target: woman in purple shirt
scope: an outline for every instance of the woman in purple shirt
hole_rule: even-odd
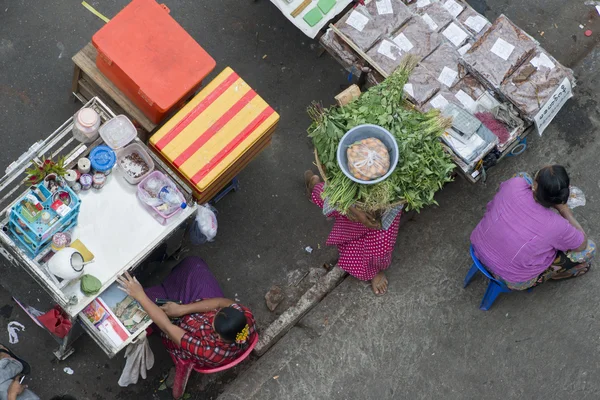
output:
[[[568,206],[570,180],[565,168],[559,165],[543,167],[532,180],[527,174],[519,174],[511,179],[502,183],[498,192],[488,205],[486,213],[471,235],[471,242],[479,259],[496,278],[504,282],[511,290],[524,290],[549,280],[557,280],[571,278],[583,275],[591,268],[590,262],[595,253],[595,244],[588,239],[581,225],[577,222]]]

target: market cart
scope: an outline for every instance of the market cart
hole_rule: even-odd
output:
[[[148,327],[151,322],[147,320],[138,326],[135,332],[130,332],[117,343],[91,323],[82,311],[104,294],[124,271],[134,271],[156,249],[183,229],[196,209],[190,188],[181,182],[177,175],[149,150],[156,169],[170,178],[187,200],[188,206],[172,217],[165,226],[144,209],[136,196],[136,186],[126,182],[117,167],[108,177],[102,190],[91,190],[80,194],[80,205],[78,221],[72,232],[73,238],[79,239],[94,254],[94,262],[85,265],[85,273],[97,277],[102,285],[98,294],[88,296],[82,293],[78,281],[65,283],[50,272],[46,260],[52,251],[50,247],[32,257],[20,241],[8,228],[10,210],[29,188],[23,182],[26,168],[35,160],[51,157],[65,156],[68,169],[102,142],[102,137],[87,145],[79,142],[72,137],[73,121],[72,117],[44,140],[36,143],[24,154],[7,168],[6,174],[0,181],[0,204],[2,211],[0,238],[0,252],[16,270],[10,274],[15,280],[21,270],[26,271],[47,294],[52,302],[59,305],[73,323],[73,327],[67,336],[57,341],[61,344],[54,353],[59,360],[68,357],[73,351],[71,344],[81,333],[80,327],[111,357],[115,355]],[[99,98],[94,98],[84,105],[93,108],[100,116],[103,123],[116,116]],[[36,294],[28,297],[28,292],[12,293],[25,309],[29,309],[29,301],[35,302]],[[134,143],[147,149],[144,143],[135,137]]]
[[[319,38],[321,45],[351,74],[357,71],[368,71],[367,82],[376,86],[392,73],[408,55],[418,62],[405,87],[406,99],[418,110],[425,112],[435,108],[447,114],[449,104],[459,108],[452,116],[455,124],[440,138],[457,166],[456,171],[473,183],[485,178],[485,170],[508,156],[521,154],[527,146],[526,138],[533,130],[541,134],[572,94],[575,81],[572,71],[563,66],[541,47],[537,41],[503,15],[493,22],[478,13],[465,0],[373,0],[348,11]],[[469,128],[477,123],[497,127],[489,141],[479,135],[469,136],[457,128]],[[478,113],[492,116],[478,117]],[[485,124],[479,118],[487,119]]]

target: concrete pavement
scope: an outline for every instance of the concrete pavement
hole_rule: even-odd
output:
[[[578,25],[584,23],[597,29],[598,15],[594,8],[581,3],[550,1],[510,2],[500,1],[485,3],[474,1],[473,5],[492,19],[502,12],[536,37],[557,59],[575,69],[578,80],[576,95],[541,138],[528,137],[529,148],[523,155],[507,159],[491,170],[486,184],[472,185],[460,180],[449,185],[437,196],[440,206],[427,209],[407,223],[400,231],[393,264],[389,270],[390,288],[387,295],[375,298],[366,284],[349,277],[292,329],[289,334],[227,388],[219,400],[352,399],[556,399],[597,399],[600,392],[600,363],[598,357],[600,321],[596,300],[600,285],[600,273],[594,269],[586,276],[569,281],[548,283],[530,292],[501,295],[491,310],[486,312],[478,310],[487,282],[478,277],[466,290],[461,287],[471,262],[468,251],[470,233],[483,214],[487,203],[494,195],[499,183],[518,171],[533,171],[547,163],[560,163],[568,167],[572,184],[584,189],[588,205],[575,210],[576,216],[593,239],[600,233],[600,190],[598,152],[599,107],[596,98],[600,88],[598,77],[600,58],[596,37],[586,41]]]

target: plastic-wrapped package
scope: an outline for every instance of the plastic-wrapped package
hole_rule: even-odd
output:
[[[339,31],[340,31],[363,51],[366,52],[383,36],[385,30],[381,27],[376,25],[372,17],[365,6],[359,5],[356,8],[352,9],[339,20],[335,25]]]
[[[550,55],[544,51],[539,49],[502,84],[501,89],[502,94],[512,103],[516,106],[525,117],[531,120],[551,98],[564,79],[568,79],[572,87],[575,86],[573,71],[563,66]]]
[[[384,143],[380,140],[376,138],[369,138],[358,141],[347,148],[348,168],[351,174],[358,179],[363,180],[371,180],[376,179],[384,175],[389,171],[390,165],[390,158],[389,153]]]
[[[345,42],[331,29],[329,29],[320,37],[319,41],[325,50],[341,65],[348,71],[360,71],[364,65],[364,60]]]
[[[435,2],[420,8],[415,7],[415,11],[430,28],[431,30],[439,32],[443,29],[452,21],[452,17],[446,8],[440,3]]]
[[[535,51],[537,43],[534,39],[514,24],[506,16],[501,15],[487,31],[475,42],[471,48],[463,57],[463,61],[468,70],[493,89],[498,89],[506,78],[512,75],[515,70]]]
[[[366,4],[366,11],[371,17],[376,26],[380,29],[383,35],[390,35],[394,33],[412,17],[412,13],[406,5],[401,0],[372,0]]]
[[[443,6],[450,14],[453,18],[457,18],[465,9],[468,5],[465,1],[459,0],[441,0],[441,2]]]
[[[419,18],[413,18],[396,34],[392,37],[392,41],[405,53],[416,55],[420,60],[426,57],[434,51],[442,42],[442,36],[437,32],[433,32],[425,22]]]
[[[457,19],[465,28],[469,33],[472,36],[476,39],[480,38],[492,25],[487,18],[486,18],[473,9],[473,8],[467,4],[465,10],[461,13]]]
[[[464,108],[472,112],[476,112],[476,102],[486,91],[486,89],[476,78],[471,75],[467,75],[458,82],[452,90],[455,97]]]
[[[457,49],[462,48],[468,41],[472,39],[471,35],[468,32],[459,22],[453,20],[442,32],[443,37]]]
[[[462,77],[460,73],[464,73],[463,69],[459,68],[459,63],[460,55],[454,46],[448,43],[443,43],[420,64],[433,74],[441,84],[448,88],[450,88],[457,84]]]
[[[422,105],[430,99],[435,94],[440,90],[440,84],[430,71],[422,65],[418,65],[412,72],[404,89],[407,98],[413,103],[418,106]]]
[[[366,53],[372,59],[375,64],[389,75],[399,66],[403,56],[403,53],[398,45],[387,38],[383,38],[373,46],[373,48]]]
[[[430,100],[420,107],[420,111],[427,112],[434,108],[443,111],[446,106],[451,103],[456,105],[462,107],[461,102],[456,98],[454,93],[449,89],[442,87]]]
[[[205,204],[198,207],[195,220],[195,224],[192,224],[190,231],[190,241],[195,245],[204,244],[204,243],[213,241],[217,233],[218,225],[216,214],[216,211],[211,205]]]

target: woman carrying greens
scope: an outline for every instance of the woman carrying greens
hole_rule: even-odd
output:
[[[352,206],[345,215],[333,210],[326,215],[336,220],[326,243],[329,246],[337,246],[339,253],[338,266],[351,275],[362,281],[371,281],[373,292],[377,295],[386,294],[388,282],[384,272],[391,264],[393,251],[397,237],[401,213],[395,217],[390,227],[386,230],[382,229],[381,224],[369,218],[367,214]],[[309,190],[311,201],[321,208],[325,207],[322,196],[324,183],[311,171],[306,171],[305,176],[306,185]]]

